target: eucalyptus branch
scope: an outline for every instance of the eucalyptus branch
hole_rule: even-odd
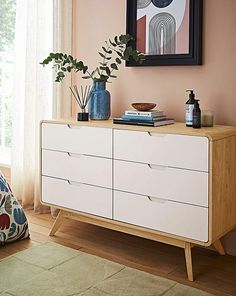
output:
[[[108,82],[110,78],[116,78],[117,76],[113,75],[114,70],[118,70],[120,64],[124,61],[128,61],[129,59],[133,59],[137,62],[141,63],[144,59],[144,55],[132,48],[129,44],[133,37],[128,34],[125,35],[115,36],[113,40],[105,41],[106,47],[102,46],[102,50],[98,52],[102,58],[102,62],[99,62],[100,66],[96,67],[92,72],[89,71],[87,66],[81,61],[79,61],[70,55],[62,53],[50,53],[48,57],[41,63],[44,66],[52,62],[57,75],[55,81],[60,83],[65,78],[65,74],[72,71],[77,72],[82,71],[84,75],[82,78],[85,79],[92,79],[94,82],[99,81],[104,82]],[[76,92],[75,88],[73,92]],[[96,72],[98,75],[97,77]]]

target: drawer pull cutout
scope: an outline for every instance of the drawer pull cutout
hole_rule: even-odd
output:
[[[159,137],[164,137],[167,135],[163,133],[156,133],[148,132],[149,137],[150,136]]]
[[[161,170],[165,170],[168,168],[166,166],[156,165],[147,164],[149,165],[147,166],[151,169]]]
[[[82,154],[80,154],[67,152],[67,155],[70,157],[76,158],[80,158],[84,155]]]
[[[67,180],[67,183],[72,186],[80,186],[83,184],[76,182]]]
[[[166,203],[168,200],[160,198],[148,196],[146,197],[150,200],[149,201],[153,202],[162,203]]]
[[[68,128],[73,129],[80,129],[81,127],[82,126],[77,126],[69,124],[67,124]]]

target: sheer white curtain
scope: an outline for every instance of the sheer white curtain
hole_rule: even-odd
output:
[[[63,105],[63,87],[67,87],[66,83],[62,86],[55,88],[53,80],[53,72],[50,66],[44,68],[39,63],[52,51],[63,49],[61,45],[64,41],[69,44],[66,49],[71,47],[69,40],[71,32],[67,32],[68,38],[61,38],[59,27],[63,27],[63,22],[57,18],[63,19],[63,3],[69,6],[65,10],[67,19],[64,18],[65,23],[72,23],[72,0],[17,0],[16,32],[15,61],[15,93],[13,106],[13,142],[12,149],[11,182],[13,191],[19,200],[21,200],[24,208],[33,208],[37,211],[42,211],[45,209],[40,205],[39,198],[39,132],[40,120],[54,118],[63,115],[69,116],[70,112],[70,103]],[[71,17],[68,21],[68,11],[71,11]]]
[[[73,0],[54,0],[54,51],[68,53],[72,53],[73,43]],[[53,93],[54,97],[53,104],[53,118],[70,118],[72,113],[72,96],[69,88],[71,85],[72,79],[72,75],[67,75],[63,82],[64,83],[54,83],[54,89]]]

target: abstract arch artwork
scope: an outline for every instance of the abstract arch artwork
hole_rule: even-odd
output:
[[[137,5],[137,26],[138,50],[148,55],[159,54],[183,54],[188,52],[189,48],[189,32],[188,28],[189,18],[189,7],[190,0],[152,0],[150,4],[141,9]],[[143,1],[143,5],[148,3],[147,1]],[[159,47],[161,43],[163,47]],[[180,42],[182,46],[179,46]]]
[[[176,50],[176,37],[175,39],[176,31],[176,23],[175,19],[171,14],[167,13],[159,13],[154,16],[151,20],[149,24],[149,53],[153,55],[168,54],[175,54]]]
[[[202,0],[127,0],[127,32],[134,36],[135,40],[132,45],[146,56],[147,63],[145,60],[144,65],[187,64],[201,64],[201,35],[202,13]]]

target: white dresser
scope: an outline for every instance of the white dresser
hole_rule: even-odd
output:
[[[209,246],[213,243],[218,251],[223,255],[224,251],[219,238],[236,226],[236,127],[217,126],[213,128],[203,128],[199,130],[188,128],[180,123],[156,128],[113,125],[111,121],[70,122],[60,121],[43,121],[41,125],[41,165],[42,203],[62,209],[50,233],[53,236],[63,222],[63,218],[67,217],[178,246],[185,249],[188,276],[189,280],[193,280],[191,254],[191,248],[195,245]]]

